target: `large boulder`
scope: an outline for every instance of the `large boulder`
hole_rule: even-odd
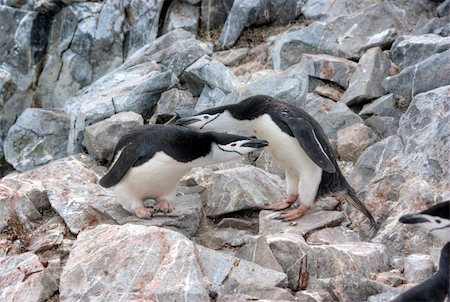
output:
[[[69,127],[69,118],[65,113],[59,110],[28,108],[19,117],[16,122],[9,130],[4,145],[5,158],[16,169],[20,171],[27,170],[65,156],[67,151],[67,142]]]
[[[173,1],[170,5],[167,12],[164,22],[162,30],[162,34],[166,33],[177,28],[181,28],[194,34],[196,36],[198,31],[199,25],[199,8],[192,4],[180,1]]]
[[[231,9],[234,0],[201,0],[201,13],[200,17],[201,23],[201,27],[207,34],[211,31],[222,27],[226,20],[229,12]]]

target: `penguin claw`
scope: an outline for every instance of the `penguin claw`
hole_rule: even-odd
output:
[[[286,211],[281,213],[279,217],[284,221],[286,222],[291,221],[297,219],[301,217],[305,214],[308,209],[308,206],[301,204],[297,209]]]
[[[141,219],[151,219],[153,214],[153,210],[149,208],[142,207],[140,208],[139,208],[134,211],[136,216]]]

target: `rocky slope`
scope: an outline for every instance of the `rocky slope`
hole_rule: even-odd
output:
[[[415,228],[398,224],[399,217],[450,198],[450,1],[406,0],[397,1],[301,0],[278,1],[210,0],[147,1],[108,0],[101,2],[62,0],[0,0],[0,169],[3,177],[0,182],[0,300],[5,301],[244,301],[261,299],[276,301],[388,301],[398,293],[429,277],[435,271],[442,243]],[[372,235],[363,215],[329,197],[318,201],[310,212],[291,224],[273,219],[274,212],[260,210],[264,203],[279,201],[284,195],[284,172],[265,151],[231,163],[192,170],[180,183],[174,212],[147,220],[136,219],[119,206],[112,192],[97,185],[117,139],[128,130],[144,123],[171,123],[176,119],[213,106],[234,103],[254,94],[267,94],[303,108],[319,121],[336,149],[344,173],[380,224],[380,230]]]

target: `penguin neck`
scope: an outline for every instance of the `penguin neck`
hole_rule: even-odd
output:
[[[216,143],[212,142],[214,143],[211,143],[211,147],[210,151],[206,156],[200,157],[190,162],[189,165],[192,167],[196,167],[209,165],[216,164],[233,160],[240,158],[242,155],[236,152],[230,152],[224,151],[218,147]]]

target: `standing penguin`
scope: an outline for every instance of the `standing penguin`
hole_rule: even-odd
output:
[[[406,224],[412,224],[417,225],[427,230],[431,234],[435,236],[445,242],[450,242],[450,200],[448,200],[437,204],[421,212],[416,214],[412,214],[404,215],[398,219],[400,222]]]
[[[268,150],[277,161],[284,167],[287,185],[287,199],[265,208],[275,210],[282,210],[290,207],[300,195],[301,202],[299,208],[282,213],[280,217],[287,221],[296,219],[302,216],[318,197],[332,194],[341,197],[365,214],[370,220],[372,227],[376,226],[375,220],[369,211],[357,197],[353,188],[347,183],[338,166],[331,146],[322,128],[309,114],[293,105],[277,100],[269,96],[258,95],[246,99],[236,104],[218,107],[203,111],[192,117],[179,119],[175,124],[195,128],[222,131],[251,130],[259,138],[269,141]]]
[[[125,209],[141,218],[148,218],[156,211],[167,212],[173,210],[170,201],[176,194],[176,187],[180,179],[193,167],[206,165],[228,161],[269,145],[266,141],[249,138],[242,136],[211,132],[204,133],[180,127],[156,125],[146,125],[135,129],[123,136],[119,141],[115,149],[114,161],[105,176],[100,179],[99,184],[105,188],[113,187],[119,202]],[[150,198],[154,199],[158,202],[151,208],[144,207],[143,201]]]

